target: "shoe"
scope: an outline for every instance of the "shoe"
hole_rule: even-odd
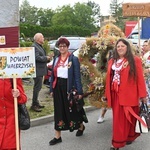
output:
[[[38,106],[34,105],[30,107],[30,109],[36,112],[41,112],[42,111]]]
[[[119,148],[116,148],[111,146],[110,149],[111,150],[119,150]]]
[[[49,143],[49,145],[54,145],[58,143],[62,142],[61,136],[60,138],[56,139],[58,138],[53,138]]]
[[[97,123],[103,123],[104,122],[104,118],[103,117],[99,117],[97,121]]]
[[[85,126],[83,124],[83,130],[79,130],[78,128],[78,131],[76,132],[76,136],[82,136],[85,129]]]
[[[45,108],[45,106],[44,105],[40,105],[39,103],[38,107],[41,108]]]
[[[128,145],[132,144],[132,141],[128,141],[127,140],[126,145]]]

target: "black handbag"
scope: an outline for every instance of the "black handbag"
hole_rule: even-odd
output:
[[[79,96],[76,89],[73,87],[68,95],[69,107],[70,111],[73,111],[71,109],[75,104],[78,112],[81,110],[82,110],[83,106],[85,105],[84,98],[93,93],[93,91],[89,92],[83,94],[81,99],[79,99]]]
[[[72,111],[72,107],[75,106],[78,112],[83,108],[84,104],[83,96],[81,99],[78,99],[78,95],[77,90],[73,87],[68,95],[69,107],[71,113]]]
[[[150,112],[149,112],[147,104],[142,102],[140,108],[140,116],[142,116],[146,119],[145,120],[149,131],[150,129]]]
[[[26,107],[26,104],[18,104],[18,121],[20,130],[26,130],[30,128],[30,117],[28,111]],[[12,89],[13,87],[13,81],[14,80],[10,79],[11,85],[12,83]]]
[[[30,128],[30,117],[28,111],[26,107],[26,104],[19,104],[18,107],[18,116],[19,128],[22,130],[26,130]]]

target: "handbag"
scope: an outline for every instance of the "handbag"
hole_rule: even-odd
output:
[[[138,119],[136,122],[135,132],[138,133],[148,133],[148,127],[144,126]],[[141,116],[141,118],[144,122],[146,125],[146,121],[144,116]]]
[[[148,132],[150,129],[150,118],[148,110],[148,108],[147,104],[146,104],[142,102],[140,108],[140,117],[143,121],[145,124],[145,126],[142,122],[141,124],[141,121],[137,120],[136,122],[135,131],[137,133],[148,133]]]
[[[69,107],[70,112],[72,112],[72,107],[74,107],[75,106],[78,112],[82,109],[84,105],[84,101],[82,97],[82,99],[78,99],[78,95],[77,90],[73,87],[68,95]]]
[[[20,130],[26,130],[30,128],[30,117],[28,111],[26,107],[26,104],[18,104],[18,121]],[[11,78],[10,81],[13,88],[13,81]]]
[[[93,93],[93,91],[89,92],[83,94],[81,98],[79,100],[79,96],[77,90],[76,91],[75,87],[73,87],[70,92],[69,94],[68,92],[68,97],[69,105],[70,113],[72,110],[72,108],[75,104],[76,107],[78,112],[82,109],[85,103],[84,100],[84,98]]]
[[[22,130],[26,130],[30,128],[30,117],[28,111],[26,107],[26,104],[18,104],[18,116],[19,128]]]
[[[148,107],[148,105],[147,104],[142,102],[141,105],[140,110],[140,114],[144,116],[148,129],[149,131],[150,129],[150,113]]]

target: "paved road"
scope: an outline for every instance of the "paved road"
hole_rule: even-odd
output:
[[[86,128],[83,136],[81,137],[76,137],[75,134],[77,132],[73,132],[63,131],[62,134],[62,138],[63,142],[59,144],[53,146],[49,146],[49,140],[53,138],[54,137],[54,133],[53,126],[54,122],[51,122],[44,125],[33,127],[26,131],[22,131],[21,135],[23,136],[21,138],[22,150],[109,150],[111,143],[111,120],[112,122],[111,115],[111,110],[108,110],[106,114],[105,121],[105,122],[101,124],[97,124],[97,119],[99,115],[99,109],[88,112],[87,115],[89,120],[89,124],[85,124]],[[120,149],[123,150],[150,150],[150,132],[146,134],[143,134],[134,142],[130,145],[126,146],[127,147]]]

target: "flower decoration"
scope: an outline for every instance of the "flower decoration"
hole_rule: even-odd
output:
[[[93,82],[94,86],[95,86],[95,90],[102,90],[104,88],[103,79],[98,77],[97,76]]]
[[[62,120],[60,120],[58,124],[57,124],[60,129],[62,129],[65,125],[64,121]]]
[[[70,128],[73,129],[74,128],[76,123],[74,121],[70,121]]]
[[[71,60],[68,64],[68,68],[70,68],[72,64]]]
[[[81,56],[87,55],[89,50],[90,50],[90,47],[85,43],[84,42],[79,50],[79,54],[83,55]]]
[[[99,108],[104,107],[108,107],[107,104],[107,102],[102,101],[102,97],[104,96],[105,83],[105,79],[107,67],[107,63],[109,52],[113,50],[116,42],[120,37],[123,38],[125,38],[125,36],[121,29],[116,26],[110,22],[109,23],[101,27],[98,33],[98,37],[95,37],[87,38],[86,43],[82,44],[82,45],[79,51],[79,59],[81,66],[81,67],[82,80],[84,80],[84,88],[91,92],[92,89],[93,93],[89,96],[89,100],[91,104],[91,105],[95,106]],[[96,68],[93,64],[92,65],[91,58],[93,58],[95,54],[99,54],[97,56]]]
[[[82,64],[80,68],[80,72],[81,72],[83,76],[88,76],[90,74],[89,69],[90,68],[86,65],[84,65]]]

